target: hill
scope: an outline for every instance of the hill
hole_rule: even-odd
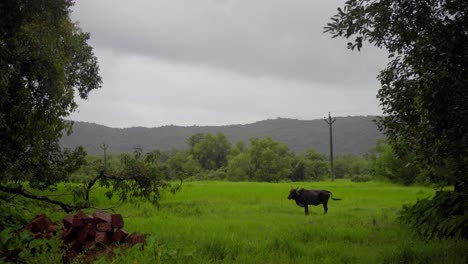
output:
[[[186,139],[196,133],[213,133],[222,132],[233,143],[240,141],[248,142],[251,137],[263,138],[269,136],[274,140],[285,143],[294,151],[298,153],[303,151],[310,147],[322,153],[327,154],[329,150],[329,127],[322,119],[312,120],[304,120],[276,118],[243,125],[213,126],[194,126],[186,127],[173,125],[151,128],[141,127],[123,128],[113,128],[92,123],[80,122],[75,122],[72,135],[63,137],[61,141],[62,146],[71,148],[81,145],[91,154],[101,154],[102,150],[98,147],[105,142],[109,147],[108,152],[115,154],[132,151],[135,147],[141,147],[145,151],[150,151],[156,149],[163,150],[176,149],[180,150],[187,149]],[[378,131],[374,120],[376,116],[349,116],[347,117],[338,117],[333,126],[334,153],[341,154],[347,153],[354,154],[363,154],[376,145],[377,139],[385,137]]]

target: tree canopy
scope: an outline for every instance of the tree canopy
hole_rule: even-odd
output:
[[[78,153],[83,153],[82,148],[75,153],[62,151],[58,142],[64,131],[71,129],[71,123],[63,120],[78,108],[74,98],[75,94],[85,99],[91,91],[100,87],[101,81],[97,59],[87,41],[90,35],[82,31],[69,17],[72,1],[29,1],[7,0],[0,3],[0,139],[1,143],[0,154],[0,180],[2,184],[11,184],[20,181],[28,181],[31,187],[43,189],[63,179],[72,167],[67,166],[68,161],[76,160]]]
[[[62,149],[58,143],[64,132],[71,133],[72,123],[65,119],[78,108],[74,96],[86,99],[91,91],[100,88],[102,82],[97,59],[88,43],[90,35],[82,31],[77,23],[71,21],[70,14],[73,1],[69,0],[6,0],[0,2],[0,167],[0,191],[47,202],[58,205],[67,212],[82,208],[90,208],[89,191],[98,181],[112,189],[109,195],[115,192],[122,201],[140,197],[157,204],[162,190],[171,186],[165,180],[157,153],[144,154],[139,150],[121,157],[119,167],[107,168],[107,160],[97,175],[82,188],[78,187],[73,191],[79,199],[73,205],[44,196],[36,195],[31,189],[44,190],[68,179],[70,173],[76,170],[84,163],[86,154],[83,148],[79,147],[74,150]],[[176,191],[181,185],[171,190]]]
[[[360,50],[366,41],[380,48],[385,48],[389,53],[389,62],[386,69],[382,70],[378,76],[381,86],[377,96],[383,109],[384,116],[378,123],[397,153],[401,155],[413,151],[418,162],[431,171],[432,181],[444,184],[464,183],[468,174],[468,21],[468,2],[449,0],[423,0],[419,1],[387,0],[376,1],[364,0],[348,0],[325,28],[325,32],[329,32],[335,37],[354,38],[354,41],[348,43],[348,48]]]

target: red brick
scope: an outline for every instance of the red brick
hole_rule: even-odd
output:
[[[46,232],[51,224],[52,224],[52,222],[46,215],[42,214],[37,216],[33,219],[30,222],[26,227],[29,230],[34,233],[42,232]]]
[[[84,225],[85,224],[90,224],[94,225],[96,221],[93,217],[88,217],[90,216],[83,218]]]
[[[73,225],[73,216],[69,214],[70,215],[65,216],[62,221],[65,229],[68,229],[72,227]]]
[[[123,241],[128,235],[128,232],[123,229],[119,229],[113,233],[112,237],[112,241],[115,242],[119,243]]]
[[[76,238],[77,230],[73,227],[67,230],[64,230],[62,234],[62,241],[63,239],[65,243],[70,243]]]
[[[57,225],[55,224],[51,224],[53,225],[50,225],[47,231],[47,232],[52,233],[54,233],[55,234],[57,229]]]
[[[112,223],[106,222],[101,222],[96,225],[96,230],[98,231],[105,232],[109,232],[113,230],[111,224]]]
[[[89,224],[87,225],[88,229],[87,227],[88,235],[88,239],[94,239],[96,234],[96,230],[94,226],[95,225]]]
[[[111,215],[101,211],[96,211],[93,213],[93,217],[97,220],[97,223],[102,222],[106,222],[111,223]]]
[[[84,246],[88,238],[88,228],[87,226],[82,229],[78,231],[76,238],[73,242],[72,244],[74,249],[79,249],[83,246]]]
[[[78,216],[75,215],[72,221],[72,226],[76,228],[78,227],[82,227],[84,226],[84,222],[82,218]]]
[[[98,243],[100,244],[109,245],[110,243],[109,239],[106,232],[96,232],[96,235],[95,240],[98,245]]]
[[[111,216],[112,228],[123,228],[124,226],[123,218],[121,214],[112,214]]]

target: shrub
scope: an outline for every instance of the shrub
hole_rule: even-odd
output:
[[[400,221],[415,229],[421,235],[428,238],[445,238],[466,239],[468,234],[463,230],[468,224],[468,215],[464,215],[463,208],[463,195],[464,194],[446,191],[438,191],[432,200],[426,199],[418,200],[413,206],[405,205],[400,213]]]
[[[219,169],[217,170],[210,170],[201,172],[195,175],[188,178],[186,179],[189,181],[195,181],[199,180],[203,181],[208,180],[225,180],[226,178],[226,173],[223,169]]]

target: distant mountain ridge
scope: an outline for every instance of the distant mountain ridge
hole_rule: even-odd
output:
[[[239,141],[243,141],[248,144],[250,137],[263,138],[269,136],[274,140],[287,144],[294,152],[299,153],[310,147],[324,154],[329,154],[329,127],[322,119],[310,120],[303,120],[279,118],[260,121],[254,123],[242,125],[212,126],[192,126],[186,127],[173,125],[151,128],[141,127],[123,128],[113,128],[88,122],[75,122],[73,128],[73,134],[62,137],[61,146],[72,148],[81,145],[86,149],[88,153],[93,155],[102,154],[102,150],[99,146],[104,143],[109,146],[108,152],[115,154],[132,151],[137,147],[142,148],[145,152],[157,149],[162,150],[167,150],[171,149],[184,150],[188,148],[186,139],[196,133],[223,133],[234,144]],[[385,136],[378,130],[374,121],[377,116],[349,116],[347,117],[337,117],[333,127],[333,137],[334,153],[341,154],[347,153],[352,154],[363,154],[375,146],[377,140]]]

